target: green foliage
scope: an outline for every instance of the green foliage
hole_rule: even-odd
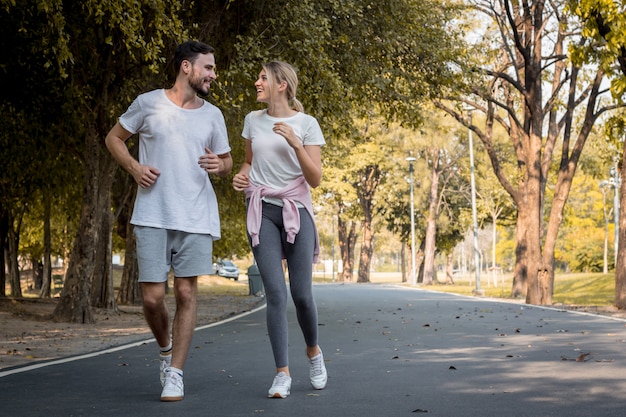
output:
[[[581,19],[582,26],[581,35],[587,41],[569,45],[570,56],[573,62],[579,65],[588,62],[597,64],[611,79],[611,87],[614,97],[621,98],[626,92],[626,5],[623,0],[568,0],[568,9]]]
[[[358,214],[353,172],[347,164],[360,163],[372,156],[383,162],[385,182],[404,173],[406,167],[395,165],[389,155],[397,151],[396,143],[379,140],[377,147],[365,142],[354,121],[373,110],[406,125],[417,125],[421,122],[420,103],[449,78],[445,58],[455,54],[455,35],[448,25],[455,10],[447,3],[434,0],[386,2],[347,0],[288,2],[284,0],[234,0],[185,3],[174,0],[145,1],[89,0],[72,5],[56,0],[19,1],[0,0],[0,42],[5,52],[0,71],[9,88],[1,105],[0,131],[0,160],[5,168],[0,175],[1,207],[33,206],[25,219],[25,246],[36,248],[42,212],[35,201],[44,190],[55,195],[54,206],[67,214],[67,220],[55,214],[53,229],[71,232],[78,219],[82,175],[86,166],[87,137],[99,138],[97,156],[106,155],[101,141],[116,119],[138,93],[167,85],[172,75],[165,73],[175,44],[187,38],[197,38],[215,46],[219,78],[213,85],[210,100],[223,110],[227,122],[236,171],[243,160],[244,141],[239,139],[244,115],[258,106],[253,84],[263,62],[275,59],[287,60],[298,69],[300,81],[298,96],[307,111],[319,119],[329,145],[323,149],[325,181],[315,195],[332,195],[335,202],[346,203],[355,219]],[[245,234],[243,196],[232,189],[230,177],[213,180],[219,200],[223,239],[215,245],[216,257],[245,256],[249,248]],[[113,202],[121,201],[125,191],[120,181],[113,190]],[[402,189],[383,194],[401,197]]]

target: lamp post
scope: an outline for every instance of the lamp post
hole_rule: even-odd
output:
[[[485,291],[481,288],[480,279],[480,271],[481,267],[480,256],[478,241],[477,211],[476,206],[476,194],[475,175],[473,145],[473,139],[471,126],[468,135],[469,143],[470,168],[471,190],[471,201],[472,209],[473,231],[474,252],[475,262],[475,287],[474,294],[478,296],[483,296]],[[470,109],[469,114],[469,120],[470,126],[472,125],[472,114]]]
[[[609,234],[608,227],[609,221],[607,213],[606,202],[606,188],[611,188],[610,182],[606,180],[602,180],[604,181],[600,181],[599,186],[602,192],[603,200],[603,216],[605,224],[604,242],[603,263],[603,273],[606,274],[608,273],[608,232]]]
[[[410,281],[411,285],[416,285],[416,259],[415,236],[415,222],[414,199],[414,191],[413,168],[413,162],[417,160],[415,157],[408,157],[405,159],[409,162],[410,186],[410,194],[411,236],[411,279]]]
[[[617,269],[618,246],[619,242],[619,228],[620,206],[620,199],[619,195],[620,187],[620,176],[618,168],[618,162],[616,158],[614,166],[610,170],[610,181],[611,185],[614,189],[614,214],[613,212],[614,220],[614,265]]]
[[[334,214],[331,218],[332,230],[332,247],[331,251],[332,257],[332,281],[334,284],[335,280],[335,223],[334,216],[335,218]]]

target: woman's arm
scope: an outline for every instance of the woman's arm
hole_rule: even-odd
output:
[[[321,146],[317,145],[304,145],[300,139],[295,135],[291,126],[283,122],[277,122],[273,128],[274,132],[284,137],[295,152],[305,179],[311,188],[316,188],[320,184],[322,175],[321,162]]]
[[[249,177],[248,175],[251,169],[252,160],[253,156],[251,142],[250,140],[246,139],[245,158],[243,163],[238,173],[234,175],[233,180],[233,186],[236,191],[242,191],[249,186]]]

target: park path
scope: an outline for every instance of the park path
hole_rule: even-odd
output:
[[[161,403],[154,343],[146,342],[97,355],[18,372],[0,377],[0,408],[3,416],[214,416],[385,417],[425,415],[439,416],[586,417],[623,416],[626,409],[626,331],[623,320],[488,299],[459,296],[386,284],[322,284],[314,286],[320,317],[320,342],[325,354],[329,376],[327,390],[315,391],[310,388],[303,341],[291,306],[289,311],[291,368],[293,381],[291,397],[283,400],[265,398],[274,371],[263,309],[226,322],[197,330],[185,371],[185,400],[178,403]]]

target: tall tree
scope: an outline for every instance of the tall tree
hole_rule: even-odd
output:
[[[60,300],[54,314],[58,320],[89,323],[93,320],[90,301],[92,281],[104,282],[109,267],[107,238],[112,222],[110,211],[110,189],[116,165],[104,148],[102,139],[119,113],[135,94],[147,88],[150,80],[147,75],[163,67],[162,52],[173,45],[172,39],[183,35],[182,23],[177,19],[180,3],[167,1],[151,2],[144,1],[129,3],[121,0],[101,1],[86,1],[67,9],[62,2],[40,0],[36,2],[3,2],[4,10],[12,16],[18,12],[24,17],[19,23],[23,27],[37,29],[19,31],[15,45],[30,45],[40,57],[39,66],[55,68],[57,77],[51,80],[55,88],[51,90],[52,107],[59,112],[63,135],[56,138],[58,148],[72,150],[80,159],[83,166],[82,197],[80,220]],[[19,78],[23,71],[11,72],[18,86],[28,84]],[[110,293],[102,304],[109,307],[113,301]]]
[[[614,96],[622,101],[626,92],[626,3],[622,0],[570,0],[568,3],[571,10],[581,19],[583,26],[582,36],[591,40],[572,49],[572,59],[579,63],[588,62],[597,63],[608,75],[611,79],[611,87]],[[626,308],[626,210],[621,210],[619,221],[619,237],[616,269],[615,302],[616,307],[622,309]],[[621,171],[620,207],[626,207],[626,172],[622,167]],[[626,158],[626,147],[622,153],[622,158]],[[623,136],[624,121],[619,135]],[[600,47],[594,47],[596,42],[600,43]],[[623,167],[626,160],[622,159],[621,165]]]
[[[246,83],[251,86],[253,77],[259,72],[259,63],[271,59],[282,59],[290,62],[298,68],[302,95],[298,94],[306,109],[319,119],[328,141],[328,146],[324,150],[324,170],[326,179],[334,167],[345,168],[345,161],[363,139],[358,130],[354,128],[354,121],[374,110],[399,119],[409,124],[420,124],[419,103],[450,73],[442,63],[446,54],[452,54],[453,33],[446,24],[452,19],[450,6],[445,2],[404,0],[393,2],[362,1],[290,2],[275,0],[259,2],[237,2],[237,18],[222,16],[220,22],[230,26],[221,33],[237,34],[238,41],[226,40],[223,52],[228,57],[224,77],[229,80],[224,96],[237,105],[227,110],[227,119],[240,121],[249,109],[254,108],[251,88],[241,90],[241,84]],[[341,188],[328,184],[324,190],[340,198],[343,194]],[[233,154],[236,163],[243,149],[236,143]],[[348,233],[341,228],[357,218],[339,222],[340,233]],[[210,7],[201,7],[205,11],[197,15],[205,16]],[[345,203],[360,203],[356,200]]]
[[[489,156],[496,177],[515,203],[517,209],[516,242],[516,258],[512,296],[525,295],[527,304],[551,304],[554,281],[554,252],[559,228],[574,175],[588,136],[599,116],[617,106],[601,99],[609,91],[603,90],[604,70],[592,66],[584,67],[567,59],[566,47],[577,41],[570,17],[564,10],[564,2],[531,1],[523,3],[507,0],[471,1],[473,9],[486,24],[480,45],[470,45],[471,51],[487,51],[485,55],[471,61],[457,63],[459,68],[474,76],[468,89],[449,91],[446,97],[484,114],[484,128],[472,123],[464,108],[439,101],[438,106],[451,114],[481,140]],[[501,125],[509,137],[508,152],[515,155],[516,171],[514,176],[506,176],[504,144],[494,141],[493,132],[495,123]]]

